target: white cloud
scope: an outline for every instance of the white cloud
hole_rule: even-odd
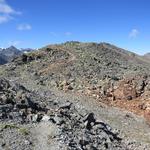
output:
[[[9,14],[11,14],[15,13],[15,10],[14,10],[8,5],[4,2],[0,2],[0,13]]]
[[[136,29],[132,29],[130,33],[129,34],[130,39],[131,38],[135,38],[139,35],[139,31]]]
[[[32,28],[33,27],[29,24],[21,24],[17,26],[17,30],[23,31],[24,30],[31,30]]]
[[[65,32],[66,37],[67,36],[71,36],[73,34],[70,32]]]
[[[13,15],[17,15],[21,14],[21,12],[14,10],[11,6],[6,3],[6,0],[0,0],[0,24],[6,22],[7,22],[13,18]]]

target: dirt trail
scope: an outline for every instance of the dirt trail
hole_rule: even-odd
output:
[[[53,124],[49,122],[42,122],[38,124],[37,124],[35,128],[32,129],[32,134],[36,142],[34,143],[36,143],[34,149],[35,150],[59,150],[59,146],[56,141],[52,140],[51,137],[55,136],[57,134],[58,130],[54,125],[53,127]]]

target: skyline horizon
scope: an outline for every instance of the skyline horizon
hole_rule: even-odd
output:
[[[16,0],[0,0],[0,47],[7,47],[13,45],[22,48],[30,47],[33,48],[37,48],[42,47],[49,44],[62,43],[69,41],[94,42],[99,42],[103,41],[107,43],[111,43],[120,47],[128,50],[138,54],[144,54],[150,52],[150,28],[149,30],[150,23],[148,20],[150,12],[149,6],[150,2],[149,0],[121,0],[70,0],[45,0],[44,2],[41,0],[36,1],[34,0],[24,0],[20,1]]]
[[[102,41],[97,42],[89,41],[84,41],[74,40],[70,40],[72,41],[68,41],[53,43],[49,43],[40,47],[21,47],[11,44],[13,45],[9,45],[5,47],[0,47],[0,49],[6,49],[12,47],[12,46],[20,50],[23,49],[32,49],[37,50],[41,48],[45,47],[49,45],[53,45],[57,44],[55,45],[59,44],[57,45],[62,44],[69,42],[73,42],[88,43],[93,43],[100,44],[104,43],[109,44],[113,46],[117,46],[116,47],[124,50],[127,51],[134,53],[141,56],[145,55],[150,53],[150,51],[146,52],[147,53],[142,53],[142,54],[134,52],[134,50],[131,50],[120,46],[113,43]]]

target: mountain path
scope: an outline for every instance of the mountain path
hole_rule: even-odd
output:
[[[38,124],[32,129],[32,135],[35,140],[35,144],[36,142],[34,149],[35,150],[59,150],[59,144],[50,137],[52,137],[58,134],[57,131],[58,133],[58,129],[50,122],[42,122]]]

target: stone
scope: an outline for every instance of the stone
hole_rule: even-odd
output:
[[[88,114],[87,118],[83,121],[86,122],[86,128],[89,130],[93,128],[91,127],[95,124],[96,120],[94,116],[94,113],[89,113],[91,114]]]
[[[43,116],[41,121],[48,122],[50,119],[50,117],[46,115]]]
[[[126,96],[127,100],[132,100],[132,96],[127,96],[127,98]]]
[[[32,122],[37,122],[38,118],[38,114],[34,115],[32,117]]]
[[[60,109],[70,109],[72,104],[73,103],[67,102],[59,106]]]

